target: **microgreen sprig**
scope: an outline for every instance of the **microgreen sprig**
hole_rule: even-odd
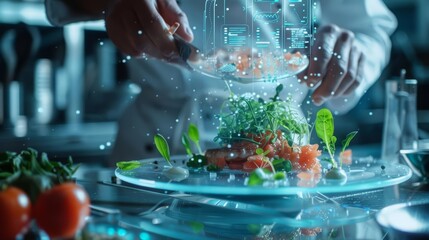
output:
[[[160,134],[156,134],[154,137],[154,142],[157,149],[163,158],[167,161],[170,166],[172,166],[171,162],[170,161],[170,153],[169,146],[165,138]]]
[[[196,146],[199,153],[200,154],[202,155],[203,154],[199,142],[200,137],[199,136],[199,131],[196,125],[191,123],[189,126],[188,131],[188,133],[190,140],[194,142],[195,146]]]
[[[280,93],[284,86],[280,84],[276,89],[275,95],[268,101],[258,98],[256,94],[247,94],[240,96],[232,94],[224,104],[218,117],[220,124],[218,134],[214,140],[224,144],[229,144],[238,141],[246,140],[252,142],[254,141],[250,136],[259,136],[263,135],[267,132],[275,133],[280,129],[291,146],[293,142],[304,144],[303,140],[308,139],[309,130],[309,126],[305,120],[292,106],[290,100],[286,101],[280,100]]]

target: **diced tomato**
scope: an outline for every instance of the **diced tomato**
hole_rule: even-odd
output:
[[[243,164],[243,171],[250,172],[258,168],[264,168],[268,170],[272,171],[270,164],[263,160],[263,156],[259,155],[253,155],[255,156],[250,156],[247,161]]]
[[[276,150],[272,144],[266,144],[263,149],[264,153],[267,152],[268,152],[265,156],[269,158],[271,158],[275,156],[276,152]]]
[[[318,162],[317,157],[321,155],[321,151],[319,150],[318,149],[318,144],[315,144],[311,145],[306,145],[301,147],[301,153],[299,154],[299,158],[298,162],[299,164],[300,170],[311,170],[316,163]]]
[[[341,162],[345,165],[351,165],[352,163],[352,150],[350,149],[348,149],[340,153],[340,157],[339,157]]]

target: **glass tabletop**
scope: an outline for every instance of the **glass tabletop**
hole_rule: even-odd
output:
[[[133,170],[127,171],[116,169],[114,174],[121,180],[140,186],[161,190],[175,191],[196,194],[242,196],[278,196],[295,195],[298,193],[337,193],[375,189],[399,184],[407,180],[412,176],[412,172],[407,166],[400,164],[391,164],[373,159],[369,159],[363,158],[354,160],[352,165],[344,168],[347,174],[347,182],[341,182],[334,180],[324,179],[323,174],[312,174],[306,173],[303,179],[302,174],[292,173],[287,173],[287,180],[282,182],[280,185],[270,184],[263,186],[247,186],[247,182],[249,174],[241,171],[224,169],[220,172],[215,173],[211,173],[204,170],[196,171],[191,170],[188,177],[180,181],[174,181],[164,174],[164,171],[170,167],[166,161],[160,158],[152,158],[154,159],[141,160],[142,167]],[[187,156],[174,156],[171,161],[174,166],[186,168]]]

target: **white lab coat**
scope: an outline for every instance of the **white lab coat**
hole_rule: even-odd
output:
[[[169,139],[172,154],[183,153],[184,149],[180,142],[181,135],[185,132],[189,123],[197,123],[205,147],[215,146],[212,140],[216,133],[217,120],[214,115],[219,112],[221,105],[229,93],[223,81],[208,78],[196,72],[189,71],[175,66],[166,64],[156,59],[132,59],[127,62],[130,69],[131,80],[140,85],[142,90],[133,103],[127,108],[119,122],[119,129],[113,150],[112,161],[139,159],[152,156],[158,156],[153,147],[153,137],[155,133],[160,133]],[[381,0],[320,0],[321,18],[321,25],[331,23],[354,32],[357,40],[357,44],[365,52],[370,52],[365,70],[364,81],[354,93],[350,96],[334,99],[327,103],[328,107],[339,113],[346,112],[355,106],[366,91],[378,78],[382,70],[387,63],[390,55],[390,43],[389,36],[394,30],[396,26],[396,19]],[[61,25],[78,20],[88,20],[92,17],[74,13],[67,9],[67,5],[57,0],[46,0],[48,18],[54,25]],[[186,5],[186,1],[182,1],[181,7],[187,15],[191,26],[194,30],[195,39],[194,43],[197,47],[202,45],[198,33],[202,28],[202,13],[205,1],[187,0],[193,3]],[[282,97],[290,96],[299,108],[308,93],[307,86],[299,83],[296,78],[290,78],[281,82],[286,86]],[[276,85],[271,83],[258,83],[246,85],[233,83],[232,90],[237,93],[253,91],[263,97],[273,96]]]

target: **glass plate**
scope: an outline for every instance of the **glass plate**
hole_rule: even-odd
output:
[[[165,160],[158,158],[153,159],[141,160],[142,166],[131,171],[115,170],[115,175],[120,179],[127,182],[141,186],[161,190],[176,191],[190,193],[216,195],[247,196],[276,196],[295,195],[298,193],[336,193],[367,190],[385,187],[398,184],[407,180],[412,176],[412,172],[407,166],[400,164],[386,164],[385,162],[364,158],[355,160],[350,167],[342,167],[346,170],[348,177],[347,182],[343,183],[333,180],[328,180],[318,175],[310,175],[308,180],[303,180],[298,177],[296,173],[288,173],[287,180],[280,185],[271,184],[267,186],[246,186],[247,173],[241,171],[224,169],[223,171],[214,174],[204,171],[190,171],[189,177],[181,181],[173,181],[162,173],[169,167]],[[172,156],[171,161],[174,166],[178,166],[186,168],[187,156]]]
[[[262,58],[255,58],[247,63],[246,67],[242,67],[241,60],[233,61],[230,58],[225,59],[218,54],[207,57],[202,57],[195,61],[188,61],[189,65],[195,70],[207,76],[219,79],[243,83],[266,82],[274,82],[294,76],[302,72],[308,67],[309,63],[308,57],[306,55],[292,56],[289,60],[285,60],[280,56],[274,56],[269,59],[259,60]],[[267,66],[263,65],[259,65],[258,61],[271,62]]]

